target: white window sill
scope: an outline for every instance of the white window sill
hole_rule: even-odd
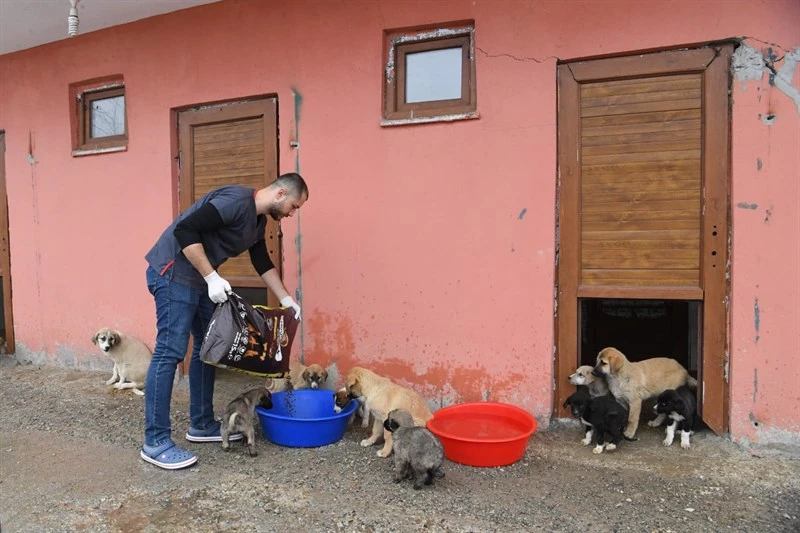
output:
[[[471,112],[467,113],[463,113],[425,117],[417,117],[405,119],[383,119],[380,123],[381,126],[398,126],[418,124],[440,122],[452,122],[456,121],[477,119],[481,117],[478,112]]]
[[[127,144],[124,145],[111,147],[91,149],[85,150],[72,150],[72,157],[77,157],[90,155],[111,153],[127,151]]]

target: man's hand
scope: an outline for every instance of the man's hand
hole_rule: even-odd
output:
[[[290,307],[294,309],[295,313],[295,319],[300,319],[301,313],[301,309],[299,305],[294,300],[291,296],[287,296],[280,300],[281,307]]]
[[[232,292],[231,286],[228,281],[221,277],[216,271],[212,271],[212,273],[204,277],[204,279],[208,286],[208,296],[215,304],[224,303],[228,298],[228,293]]]

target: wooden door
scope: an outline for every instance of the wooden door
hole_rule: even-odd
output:
[[[556,334],[556,388],[554,416],[564,416],[561,405],[573,389],[567,378],[581,360],[578,323],[580,298],[612,298],[702,301],[701,362],[699,368],[703,420],[717,433],[727,431],[727,291],[728,221],[729,217],[728,176],[728,71],[732,46],[723,46],[567,63],[558,66],[559,106],[559,164],[557,301]]]
[[[277,179],[277,101],[273,98],[262,99],[205,106],[201,108],[185,110],[178,113],[179,169],[179,207],[182,212],[209,191],[220,186],[238,184],[260,189]],[[248,251],[229,260],[219,268],[220,275],[229,281],[234,288],[264,288],[263,283],[251,263]],[[267,217],[266,242],[272,262],[280,272],[281,266],[281,245],[278,222]],[[270,292],[267,301],[253,302],[275,306],[280,304]]]
[[[10,265],[10,249],[8,207],[5,171],[5,132],[0,129],[0,278],[2,278],[2,298],[4,347],[5,353],[15,354],[15,342],[12,309],[12,289]]]

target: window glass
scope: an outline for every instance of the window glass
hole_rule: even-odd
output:
[[[406,54],[406,85],[405,89],[406,103],[412,103],[456,99],[461,99],[462,79],[462,47],[456,47]]]
[[[124,95],[114,97],[94,100],[91,103],[91,138],[99,138],[125,134],[125,99]]]

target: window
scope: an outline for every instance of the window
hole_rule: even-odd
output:
[[[104,80],[74,84],[69,88],[75,105],[73,120],[73,156],[124,150],[128,147],[125,86],[121,78],[115,78],[111,80]]]
[[[474,26],[470,22],[423,30],[408,31],[394,30],[385,33],[384,109],[382,125],[396,125],[420,122],[444,121],[477,118],[474,46]]]

